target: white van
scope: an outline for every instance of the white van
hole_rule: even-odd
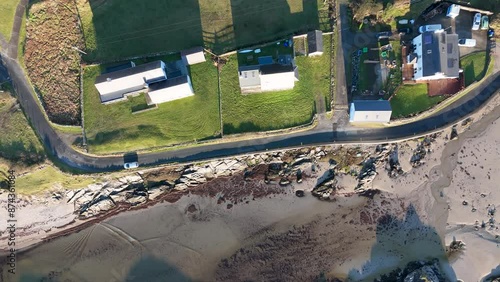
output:
[[[434,31],[442,29],[442,25],[440,24],[434,24],[430,25],[426,25],[422,26],[419,27],[419,31],[420,33],[429,32],[434,32]]]

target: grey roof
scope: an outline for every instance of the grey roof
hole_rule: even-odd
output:
[[[355,111],[392,111],[389,100],[356,100],[351,103],[354,107]]]
[[[238,69],[238,71],[242,72],[243,71],[259,70],[260,68],[260,66],[258,65],[248,65],[244,66],[240,66]]]
[[[446,76],[455,77],[459,77],[459,59],[458,34],[446,34],[444,42],[440,41],[441,58],[440,60],[441,66],[441,70]]]
[[[117,65],[111,66],[112,67],[107,67],[105,73],[110,73],[126,69],[131,68],[135,65],[131,62],[133,61],[128,61],[128,62]]]
[[[307,33],[308,45],[308,53],[321,52],[323,52],[323,44],[322,31],[318,30],[316,30]]]
[[[291,64],[287,65],[276,64],[272,64],[270,65],[264,65],[260,66],[261,75],[262,74],[264,75],[269,74],[280,73],[289,72],[293,72],[294,70],[293,66]]]
[[[423,76],[431,76],[440,71],[440,61],[439,44],[439,40],[434,32],[425,32],[422,36],[422,61],[423,59],[422,68],[423,68],[422,72]]]
[[[128,68],[108,73],[101,75],[97,77],[95,82],[96,84],[104,82],[106,82],[108,78],[112,79],[113,80],[117,79],[148,71],[156,69],[161,68],[162,61],[158,60],[153,62],[142,64],[135,67]]]
[[[423,76],[431,76],[438,72],[444,73],[446,76],[455,77],[459,76],[459,65],[458,42],[458,34],[447,34],[444,32],[439,33],[427,32],[423,34],[422,54],[423,64]]]
[[[245,87],[257,87],[261,85],[260,76],[259,66],[257,65],[255,66],[243,66],[239,68],[239,77],[240,87],[244,88]]]
[[[163,89],[178,85],[184,84],[188,83],[188,77],[189,76],[185,75],[183,76],[179,76],[174,78],[170,78],[159,82],[153,83],[149,85],[149,89],[150,91],[154,91]]]

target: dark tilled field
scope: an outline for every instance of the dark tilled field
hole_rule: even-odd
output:
[[[27,25],[27,34],[24,52],[26,67],[32,83],[42,99],[43,105],[50,120],[55,123],[67,125],[80,125],[80,55],[74,48],[83,48],[83,39],[79,29],[77,12],[73,0],[53,0],[51,1],[38,1],[30,7]]]

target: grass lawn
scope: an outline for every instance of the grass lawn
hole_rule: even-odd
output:
[[[273,60],[277,61],[280,55],[289,55],[293,57],[294,50],[293,45],[285,47],[284,45],[289,43],[287,38],[287,40],[282,40],[278,42],[274,42],[262,47],[257,48],[262,52],[255,54],[254,52],[246,53],[237,53],[238,60],[239,66],[252,65],[259,65],[258,57],[264,57],[269,56],[273,58]]]
[[[373,59],[373,57],[369,57],[369,53],[363,53],[360,57],[359,70],[358,87],[358,91],[372,90],[374,85],[376,84],[376,70],[377,64],[369,63],[364,63],[365,60],[369,60]],[[370,52],[374,52],[372,51],[367,51]]]
[[[19,0],[1,0],[0,3],[0,34],[2,34],[7,41],[9,41],[13,25],[13,23],[15,16],[16,9],[19,2]]]
[[[101,66],[89,66],[84,69],[84,105],[85,127],[90,153],[106,153],[131,151],[203,139],[217,136],[220,132],[220,125],[218,103],[217,70],[210,61],[189,67],[195,95],[178,100],[160,104],[157,109],[135,114],[131,113],[145,106],[144,96],[133,97],[127,101],[119,102],[107,105],[101,104],[98,92],[94,85],[95,79],[101,72]]]
[[[175,51],[199,45],[203,45],[219,53],[245,46],[276,40],[292,34],[318,28],[329,29],[327,14],[328,11],[322,0],[305,1],[301,0],[277,0],[273,1],[261,0],[248,1],[232,0],[171,0],[167,1],[155,0],[129,0],[125,1],[117,0],[95,1],[77,0],[79,12],[82,22],[88,55],[83,58],[88,61],[109,61],[137,55],[168,51]]]
[[[331,36],[324,36],[324,52],[322,56],[312,58],[301,56],[296,58],[299,72],[299,80],[292,90],[261,93],[242,95],[239,87],[237,59],[235,55],[231,56],[221,72],[222,112],[225,134],[279,129],[304,124],[310,121],[315,110],[315,103],[323,103],[327,106],[330,102],[329,93],[330,71],[330,44]]]
[[[392,109],[392,117],[397,118],[408,117],[429,109],[433,106],[445,99],[445,97],[441,96],[429,97],[427,93],[427,84],[415,84],[413,85],[402,85],[397,91],[395,95],[390,101]]]
[[[29,165],[45,160],[45,155],[44,148],[32,129],[22,111],[16,103],[16,100],[7,92],[0,92],[0,124],[1,128],[0,139],[0,157],[16,162],[21,162]]]
[[[22,176],[16,179],[16,190],[18,193],[30,195],[42,192],[59,187],[63,187],[66,189],[76,189],[83,188],[99,180],[92,176],[86,176],[66,174],[57,169],[52,166],[46,166],[41,169],[37,169],[32,172]]]
[[[481,80],[484,77],[486,69],[485,70],[486,62],[486,51],[482,51],[480,52],[476,52],[465,56],[460,59],[461,68],[464,70],[465,82],[466,87],[473,83],[473,82]]]

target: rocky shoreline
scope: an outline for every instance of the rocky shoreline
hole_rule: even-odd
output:
[[[42,197],[20,197],[24,207],[29,209],[30,205],[38,204],[44,207],[43,211],[49,211],[53,206],[65,207],[64,212],[56,215],[49,215],[50,220],[27,220],[27,224],[19,226],[20,234],[19,243],[25,248],[40,241],[46,241],[78,231],[122,212],[147,208],[162,202],[174,203],[187,194],[216,197],[219,204],[225,204],[228,210],[234,205],[274,194],[293,193],[299,197],[303,197],[309,193],[321,200],[333,200],[338,193],[347,196],[357,194],[371,198],[380,191],[372,188],[372,180],[383,170],[392,178],[405,174],[399,162],[398,144],[381,144],[376,146],[353,147],[349,146],[327,146],[278,151],[264,154],[255,154],[199,164],[172,166],[143,170],[101,183],[93,184],[79,190],[63,190],[51,192]],[[414,152],[410,162],[413,167],[423,164],[426,152],[419,148],[429,147],[437,135],[433,135],[424,139]],[[300,185],[304,180],[316,178],[316,174],[320,174],[315,184]],[[357,183],[355,187],[346,187],[345,178],[350,183]],[[6,234],[0,234],[0,240],[5,239]],[[4,204],[5,200],[0,199],[0,204]],[[23,237],[28,238],[23,245]]]

